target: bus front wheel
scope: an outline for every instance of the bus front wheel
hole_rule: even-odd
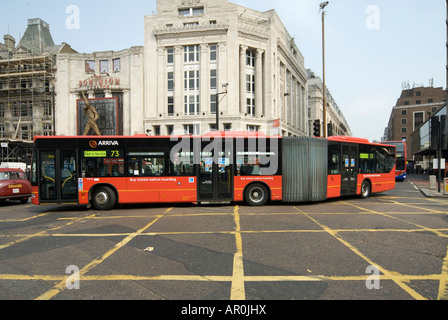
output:
[[[254,184],[249,186],[246,190],[245,195],[245,201],[251,206],[262,206],[267,203],[269,195],[268,191],[264,185],[260,184]]]
[[[366,180],[365,182],[364,180],[361,186],[361,197],[362,199],[366,199],[370,197],[371,193],[371,186],[370,182]]]
[[[94,192],[92,196],[92,206],[97,210],[110,210],[115,206],[116,202],[116,196],[114,192],[111,188],[104,186],[102,186],[97,188]]]

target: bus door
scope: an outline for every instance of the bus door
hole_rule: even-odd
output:
[[[40,181],[39,194],[41,203],[69,203],[78,201],[78,185],[76,162],[76,150],[55,150],[51,151],[40,151]]]
[[[233,199],[233,179],[232,150],[225,150],[222,144],[222,148],[217,148],[215,143],[214,148],[206,147],[202,149],[200,167],[198,181],[198,197],[199,201],[229,201]]]
[[[357,190],[358,163],[358,145],[352,144],[342,144],[342,160],[341,183],[341,196],[351,195],[355,195]]]

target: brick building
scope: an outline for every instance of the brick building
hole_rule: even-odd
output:
[[[407,89],[402,91],[401,95],[393,109],[389,121],[388,126],[385,131],[385,140],[390,141],[400,141],[404,140],[408,142],[407,157],[409,161],[414,161],[414,154],[419,150],[412,150],[411,138],[411,134],[415,131],[444,106],[446,102],[446,91],[441,87],[415,87],[417,88]]]

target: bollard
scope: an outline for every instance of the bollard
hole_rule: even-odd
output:
[[[429,188],[431,190],[436,190],[437,188],[437,177],[434,175],[430,175],[429,179],[430,183]]]

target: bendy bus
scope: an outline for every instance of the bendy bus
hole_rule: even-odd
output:
[[[387,191],[395,188],[396,147],[371,143],[367,140],[349,137],[331,137],[327,139],[304,137],[267,136],[257,132],[212,132],[203,136],[149,136],[145,135],[127,136],[112,136],[36,137],[31,176],[33,191],[32,203],[37,205],[50,204],[67,204],[90,205],[99,210],[110,210],[118,204],[147,203],[190,203],[245,202],[252,206],[261,206],[270,201],[281,201],[289,203],[323,201],[330,198],[357,195],[367,199],[371,194]]]

